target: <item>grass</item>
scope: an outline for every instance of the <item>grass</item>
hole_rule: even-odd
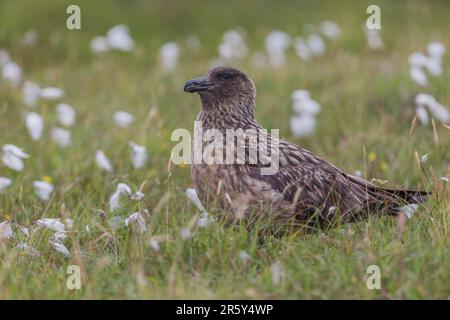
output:
[[[44,4],[30,1],[1,1],[0,6],[0,44],[24,70],[25,77],[43,86],[52,85],[66,90],[65,101],[77,110],[77,123],[72,129],[72,146],[62,150],[51,142],[49,128],[56,124],[54,104],[42,102],[36,110],[45,118],[46,128],[43,140],[32,142],[22,121],[26,110],[19,91],[0,79],[0,145],[13,142],[31,155],[23,172],[16,173],[0,164],[0,174],[15,181],[0,197],[0,221],[11,219],[28,226],[41,217],[71,217],[75,222],[65,242],[72,254],[68,259],[48,246],[50,232],[42,231],[33,236],[29,243],[41,252],[39,257],[32,257],[15,248],[20,239],[11,239],[0,243],[0,298],[19,299],[205,298],[296,299],[374,299],[447,299],[450,293],[449,232],[449,188],[438,177],[450,175],[450,131],[438,123],[434,133],[431,126],[418,126],[409,134],[414,115],[413,96],[422,91],[433,94],[443,105],[450,106],[450,67],[448,55],[444,58],[444,75],[431,79],[429,87],[421,89],[409,79],[407,58],[410,53],[423,49],[430,41],[439,40],[450,48],[448,13],[450,6],[444,1],[380,1],[385,49],[379,52],[368,49],[361,27],[366,18],[367,1],[349,2],[312,2],[230,1],[219,7],[218,2],[167,1],[159,2],[79,1],[82,12],[82,31],[68,31],[65,27],[65,9],[70,2],[50,0]],[[326,55],[306,64],[290,53],[287,65],[280,69],[254,67],[248,58],[236,63],[254,79],[258,90],[256,115],[266,128],[279,128],[282,137],[295,142],[350,172],[361,170],[370,178],[388,179],[390,185],[433,190],[436,195],[408,222],[404,234],[399,234],[395,222],[388,218],[374,218],[367,221],[309,233],[300,232],[280,237],[259,237],[257,229],[249,230],[240,225],[230,226],[222,222],[220,208],[208,208],[219,220],[206,228],[193,228],[193,237],[184,241],[179,233],[200,214],[184,195],[184,189],[191,186],[189,167],[167,166],[171,149],[170,133],[176,128],[192,129],[200,99],[182,92],[183,81],[203,74],[208,68],[224,31],[238,27],[244,28],[251,51],[262,50],[265,33],[275,28],[299,35],[307,23],[317,24],[326,19],[336,20],[344,32],[341,39],[329,44]],[[305,140],[292,137],[289,130],[292,90],[306,88],[322,106],[315,135]],[[110,52],[100,59],[89,52],[89,40],[119,23],[127,24],[137,44],[134,53]],[[115,214],[108,212],[108,201],[118,182],[126,182],[136,191],[144,182],[145,201],[139,203],[127,200]],[[141,236],[128,228],[113,230],[108,221],[114,215],[126,216],[144,207],[150,212],[146,220],[149,231]],[[158,48],[166,41],[177,41],[183,48],[176,73],[164,73],[157,65]],[[150,156],[145,169],[132,169],[127,144],[129,140],[146,146]],[[44,202],[35,197],[32,182],[50,175],[56,188],[50,202]],[[113,112],[122,109],[133,113],[137,120],[129,129],[118,129],[112,121]],[[82,290],[67,290],[68,265],[79,265],[82,271]],[[366,268],[373,263],[381,267],[381,290],[368,290]],[[115,170],[112,174],[103,173],[94,165],[95,152],[101,148],[111,160]],[[39,42],[30,48],[21,45],[20,38],[28,28],[39,31]],[[198,34],[203,48],[197,52],[189,51],[183,43],[189,34]],[[275,262],[282,266],[282,279],[278,285],[273,283],[271,267]],[[420,156],[429,152],[429,160],[420,169],[415,158],[415,151]],[[155,252],[149,244],[152,237],[160,239],[160,252]],[[245,263],[238,257],[242,250],[251,258]],[[95,213],[100,209],[106,211],[107,219],[103,219]]]

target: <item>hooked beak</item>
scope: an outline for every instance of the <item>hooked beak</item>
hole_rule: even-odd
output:
[[[185,83],[184,87],[184,91],[192,93],[197,92],[204,91],[213,86],[213,83],[208,82],[208,80],[204,77],[203,77],[195,79],[189,80]]]

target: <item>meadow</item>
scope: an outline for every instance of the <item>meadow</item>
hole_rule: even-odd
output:
[[[13,182],[0,193],[0,223],[13,219],[13,236],[0,238],[0,299],[406,299],[448,299],[450,295],[450,198],[450,131],[448,125],[434,119],[424,126],[416,117],[414,97],[419,93],[430,94],[445,107],[450,108],[450,40],[448,36],[450,4],[446,1],[172,1],[76,1],[81,9],[81,30],[67,30],[66,23],[68,1],[47,0],[43,2],[2,0],[0,4],[0,45],[22,69],[24,79],[45,87],[56,87],[64,90],[64,96],[55,101],[41,98],[33,109],[25,105],[21,88],[0,77],[0,148],[7,144],[16,145],[29,155],[22,171],[13,171],[0,161],[0,175]],[[301,231],[281,236],[260,236],[257,226],[250,231],[242,225],[227,225],[219,208],[205,208],[217,220],[203,227],[197,223],[201,213],[184,194],[191,187],[190,166],[170,164],[172,130],[179,128],[191,129],[200,105],[199,97],[182,92],[185,81],[202,75],[214,64],[223,35],[227,30],[239,30],[248,48],[248,54],[227,64],[245,71],[257,86],[256,117],[265,127],[280,129],[280,136],[309,150],[351,173],[359,171],[362,176],[387,186],[429,190],[434,194],[407,223],[403,234],[393,219],[380,217],[327,230]],[[256,60],[254,52],[265,52],[264,39],[271,30],[281,30],[292,36],[302,35],[325,20],[334,20],[343,32],[339,38],[326,41],[326,52],[306,62],[299,58],[292,47],[286,49],[286,61],[280,68]],[[440,41],[448,50],[443,58],[443,73],[435,77],[428,76],[428,85],[420,86],[411,79],[408,58],[411,53],[423,50],[433,41]],[[292,114],[292,92],[305,88],[321,106],[313,136],[294,137],[289,125]],[[110,50],[101,54],[94,54],[89,46],[94,37],[104,35],[112,26],[127,25],[135,45],[131,51]],[[375,50],[369,47],[363,26],[368,16],[366,9],[369,4],[378,4],[381,10],[383,48]],[[65,127],[71,134],[71,144],[61,148],[52,138],[52,127],[61,127],[56,110],[58,103],[68,103],[76,112],[75,124]],[[55,231],[35,222],[45,218],[71,219],[73,223],[55,243],[63,243],[69,254],[54,249]],[[160,48],[166,42],[175,42],[180,50],[174,70],[165,70],[161,65]],[[145,195],[140,201],[121,196],[119,209],[112,211],[109,202],[120,182]],[[25,121],[27,112],[36,112],[44,121],[42,136],[36,142],[30,137]],[[131,161],[129,141],[145,147],[148,154],[144,167],[136,168]],[[367,288],[367,267],[378,265],[381,272],[381,290]],[[67,288],[68,266],[78,266],[81,271],[81,289]],[[36,195],[34,181],[45,181],[55,186],[47,201]],[[114,122],[114,113],[121,110],[131,113],[136,120],[123,129]],[[104,171],[96,164],[96,153],[101,149],[110,161],[112,172]],[[124,220],[135,212],[142,212],[141,219],[125,227]]]

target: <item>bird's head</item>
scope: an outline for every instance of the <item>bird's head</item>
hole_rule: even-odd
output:
[[[229,67],[220,66],[214,68],[209,71],[202,77],[190,80],[185,83],[184,91],[192,93],[197,92],[200,96],[204,107],[218,107],[228,105],[236,107],[251,104],[252,109],[255,97],[255,87],[253,81],[242,72],[236,69]]]

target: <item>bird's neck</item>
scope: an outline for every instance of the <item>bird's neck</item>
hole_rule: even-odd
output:
[[[216,102],[209,102],[205,104],[202,100],[202,109],[197,117],[197,121],[202,121],[202,129],[214,129],[221,130],[242,128],[243,129],[253,128],[258,125],[255,118],[253,106],[254,106],[254,99],[246,100],[240,99],[240,100],[232,103]]]

